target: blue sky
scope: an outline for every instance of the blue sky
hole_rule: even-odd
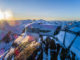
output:
[[[0,0],[0,9],[4,11],[7,10],[11,10],[12,11],[15,18],[20,19],[39,19],[54,20],[80,20],[80,0]]]

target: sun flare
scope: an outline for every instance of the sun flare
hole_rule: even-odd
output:
[[[4,19],[4,15],[3,12],[0,11],[0,20]]]
[[[4,12],[0,11],[0,20],[8,20],[12,19],[13,15],[11,11],[6,11]]]

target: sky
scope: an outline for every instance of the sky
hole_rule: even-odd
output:
[[[8,10],[12,12],[14,19],[19,20],[24,19],[22,20],[27,19],[38,19],[53,20],[80,20],[80,0],[0,0],[0,10],[4,11]]]

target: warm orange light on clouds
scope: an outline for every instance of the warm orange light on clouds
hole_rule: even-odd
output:
[[[13,15],[11,11],[6,11],[8,10],[4,11],[0,10],[0,20],[12,20],[13,19]]]

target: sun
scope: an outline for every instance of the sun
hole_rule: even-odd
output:
[[[0,11],[0,20],[3,20],[4,18],[4,16],[3,12]]]
[[[0,13],[0,20],[8,20],[12,19],[13,15],[12,12],[8,11],[2,12],[1,10]]]

